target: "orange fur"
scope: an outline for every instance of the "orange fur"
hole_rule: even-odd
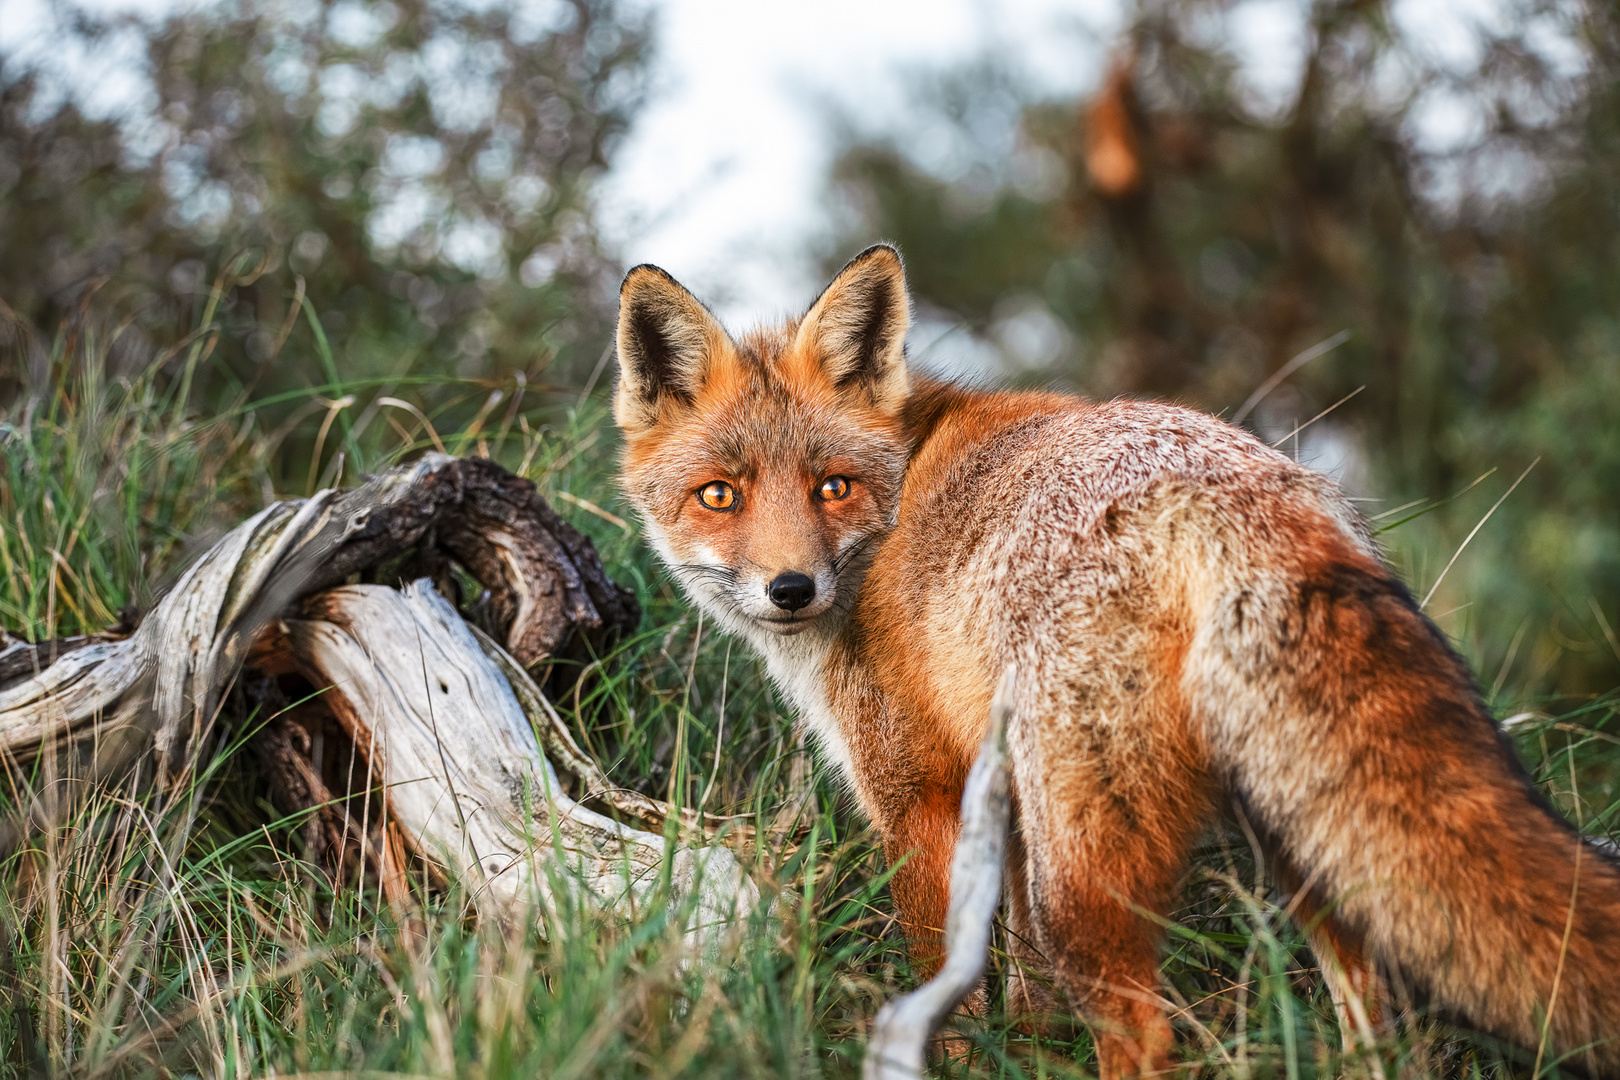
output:
[[[1540,799],[1482,706],[1467,670],[1381,558],[1362,521],[1331,483],[1214,418],[1172,406],[968,390],[908,374],[903,353],[909,307],[898,253],[881,245],[854,259],[799,321],[734,338],[673,280],[654,268],[633,269],[622,287],[616,415],[625,437],[622,478],[654,544],[692,597],[755,645],[899,861],[891,888],[921,970],[937,965],[962,784],[978,744],[997,672],[1014,663],[1020,679],[1009,734],[1019,823],[1008,864],[1009,909],[1020,961],[1046,964],[1059,990],[1097,1028],[1100,1072],[1110,1078],[1168,1068],[1173,1047],[1156,980],[1160,930],[1150,917],[1169,910],[1193,843],[1223,805],[1235,802],[1300,896],[1296,907],[1358,1039],[1380,1025],[1377,966],[1387,967],[1452,1015],[1534,1048],[1549,1005],[1548,1048],[1596,1074],[1620,1074],[1620,870]],[[1012,986],[1014,1011],[1051,1005],[1038,978]],[[720,481],[738,496],[725,512],[706,509],[696,492]],[[830,501],[817,493],[829,478],[848,480],[848,496]]]

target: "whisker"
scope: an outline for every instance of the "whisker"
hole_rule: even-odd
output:
[[[738,572],[728,567],[703,564],[678,564],[669,566],[671,572],[678,575],[686,575],[696,578],[706,577],[728,584],[735,584],[738,579]]]
[[[833,563],[834,575],[841,574],[854,558],[863,551],[877,538],[877,534],[873,533],[862,537],[854,542],[841,553],[834,558]]]
[[[667,564],[666,570],[686,586],[707,585],[706,589],[698,590],[707,595],[707,601],[729,610],[732,614],[746,616],[746,608],[738,596],[740,572],[729,567],[696,563],[684,564]]]

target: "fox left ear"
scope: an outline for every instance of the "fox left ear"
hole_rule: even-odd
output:
[[[706,307],[664,270],[644,263],[629,270],[621,286],[619,315],[615,339],[620,375],[614,406],[615,418],[620,427],[627,430],[656,426],[662,400],[690,406],[703,386],[712,364],[730,345],[730,337]]]
[[[877,407],[884,412],[897,412],[908,394],[904,347],[910,320],[910,301],[899,251],[882,243],[866,249],[845,266],[807,312],[798,329],[793,348],[820,358],[821,369],[836,388],[862,386],[869,390]]]

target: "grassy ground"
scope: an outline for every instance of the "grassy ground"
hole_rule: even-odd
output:
[[[656,907],[632,925],[578,913],[550,940],[514,940],[469,920],[463,896],[421,889],[413,911],[388,910],[372,888],[337,888],[300,857],[297,824],[275,813],[244,741],[262,717],[238,703],[216,732],[217,753],[186,797],[161,803],[137,782],[107,783],[71,806],[59,805],[48,763],[8,771],[0,798],[13,822],[36,810],[54,826],[25,832],[0,863],[0,1076],[222,1076],[360,1073],[482,1077],[856,1076],[867,1022],[882,1000],[910,984],[872,836],[832,784],[819,782],[804,843],[760,855],[755,870],[779,917],[747,925],[724,964],[687,964],[675,919]],[[580,400],[467,382],[394,379],[387,385],[339,385],[336,360],[314,332],[304,344],[332,383],[295,401],[253,401],[247,388],[202,416],[187,397],[206,350],[176,353],[163,368],[109,379],[93,335],[57,341],[40,396],[0,417],[0,627],[35,638],[103,628],[128,604],[144,608],[208,540],[272,498],[304,495],[429,446],[491,455],[535,480],[559,510],[595,538],[611,573],[636,587],[647,609],[641,634],[621,647],[581,699],[562,703],[580,739],[620,783],[710,809],[773,816],[804,753],[752,655],[702,624],[644,551],[612,484],[613,438],[599,394]],[[1163,966],[1185,1053],[1210,1076],[1337,1076],[1343,1069],[1333,1012],[1301,941],[1238,834],[1218,833],[1197,855]],[[1499,716],[1513,715],[1520,748],[1555,802],[1594,834],[1620,829],[1620,729],[1617,700],[1521,701],[1508,678],[1489,690]],[[992,1021],[974,1029],[974,1059],[945,1066],[947,1076],[1086,1076],[1092,1067],[1087,1034],[1037,1044]],[[1419,1017],[1404,1025],[1388,1051],[1415,1075],[1530,1075],[1483,1041]]]

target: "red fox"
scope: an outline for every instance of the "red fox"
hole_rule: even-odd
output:
[[[1006,870],[1008,918],[1020,964],[1045,972],[1094,1029],[1103,1078],[1148,1074],[1171,1068],[1173,1045],[1157,977],[1161,929],[1195,842],[1227,806],[1250,825],[1289,889],[1352,1036],[1367,1037],[1378,1022],[1380,972],[1393,973],[1448,1015],[1596,1075],[1620,1075],[1620,865],[1573,830],[1539,795],[1482,702],[1466,666],[1382,558],[1364,521],[1331,482],[1213,416],[1169,405],[963,388],[907,371],[908,292],[899,252],[879,244],[850,261],[800,319],[733,338],[685,288],[655,266],[634,267],[621,285],[615,418],[623,434],[622,483],[657,551],[690,597],[755,648],[883,837],[896,905],[920,970],[938,966],[961,793],[1002,670],[1019,673],[1009,732],[1016,819]],[[1033,979],[1012,978],[1012,1010],[1043,1011],[1053,1003]]]

